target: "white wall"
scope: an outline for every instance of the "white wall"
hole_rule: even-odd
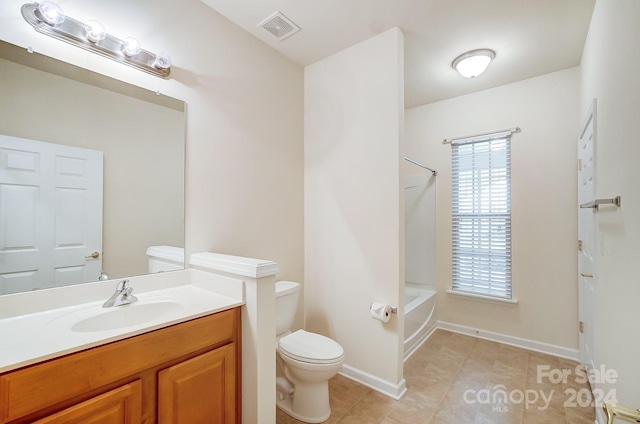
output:
[[[409,175],[404,178],[404,197],[405,213],[404,217],[405,233],[405,281],[420,284],[426,284],[435,288],[436,276],[436,209],[437,177],[426,171],[422,171],[422,174],[414,175]]]
[[[610,381],[596,386],[605,393],[615,390],[619,403],[634,409],[640,408],[640,393],[638,386],[640,379],[638,324],[640,320],[640,287],[637,264],[640,257],[640,174],[638,168],[640,161],[640,108],[637,103],[640,98],[640,50],[637,43],[640,38],[640,3],[636,0],[597,0],[581,66],[582,82],[581,115],[585,115],[593,98],[597,98],[596,183],[596,198],[608,198],[621,195],[623,205],[619,208],[603,208],[597,213],[598,227],[598,252],[595,271],[596,301],[594,314],[595,350],[596,365],[618,372],[617,382]]]
[[[5,0],[0,3],[0,39],[22,46],[32,46],[34,50],[76,65],[183,100],[187,103],[186,202],[186,252],[213,251],[272,260],[280,265],[280,279],[302,280],[303,273],[303,72],[301,68],[233,24],[198,0],[173,0],[160,2],[148,0],[127,1],[67,0],[60,2],[67,15],[80,20],[99,19],[111,34],[121,37],[132,35],[140,39],[147,50],[169,52],[173,60],[171,76],[166,80],[152,76],[38,33],[20,15],[21,0]]]
[[[397,316],[385,325],[370,318],[369,307],[374,301],[397,305],[400,298],[400,282],[402,278],[400,212],[402,214],[399,146],[403,123],[403,58],[402,33],[396,28],[356,45],[305,68],[305,283],[306,329],[333,337],[345,348],[347,365],[394,384],[401,380],[401,341],[402,327]]]
[[[576,203],[576,144],[578,128],[579,70],[574,68],[492,89],[407,110],[405,116],[405,153],[438,170],[437,205],[437,276],[439,320],[574,349],[578,348],[577,323],[577,275],[576,242],[577,232]],[[442,144],[442,139],[520,126],[523,132],[512,136],[512,248],[513,292],[519,303],[514,305],[476,300],[445,293],[451,286],[451,170],[450,147]]]

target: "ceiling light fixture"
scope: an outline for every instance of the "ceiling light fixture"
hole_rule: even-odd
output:
[[[477,49],[464,53],[456,58],[452,63],[452,67],[458,71],[464,78],[474,78],[482,74],[487,68],[490,62],[494,59],[496,55],[494,51],[489,49]]]
[[[169,55],[163,52],[156,54],[141,48],[138,40],[128,37],[123,40],[106,33],[105,29],[99,22],[91,20],[84,23],[65,15],[60,6],[50,1],[44,1],[40,3],[23,4],[21,10],[23,18],[39,32],[81,48],[154,75],[164,78],[170,74],[171,62]]]

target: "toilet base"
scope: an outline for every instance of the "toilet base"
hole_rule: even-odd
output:
[[[326,416],[314,418],[311,418],[299,415],[292,411],[292,400],[293,400],[291,396],[286,396],[283,400],[277,399],[276,406],[288,415],[296,419],[296,420],[312,424],[321,423],[329,419],[331,412],[330,407],[326,415]]]

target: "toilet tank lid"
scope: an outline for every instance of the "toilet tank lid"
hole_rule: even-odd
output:
[[[147,249],[146,254],[148,256],[177,262],[184,263],[184,248],[172,246],[162,245],[157,246],[151,246]]]
[[[286,295],[299,290],[300,288],[300,283],[289,281],[277,281],[275,284],[275,289],[276,297],[278,297]]]
[[[335,362],[343,356],[344,351],[341,345],[330,338],[314,333],[303,330],[298,330],[293,333],[284,337],[279,340],[278,345],[281,352],[288,356],[303,362],[324,363],[328,363]]]

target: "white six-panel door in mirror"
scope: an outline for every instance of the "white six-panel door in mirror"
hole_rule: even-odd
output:
[[[0,135],[0,294],[73,284],[86,281],[97,280],[101,272],[103,191],[103,154],[99,151]]]

